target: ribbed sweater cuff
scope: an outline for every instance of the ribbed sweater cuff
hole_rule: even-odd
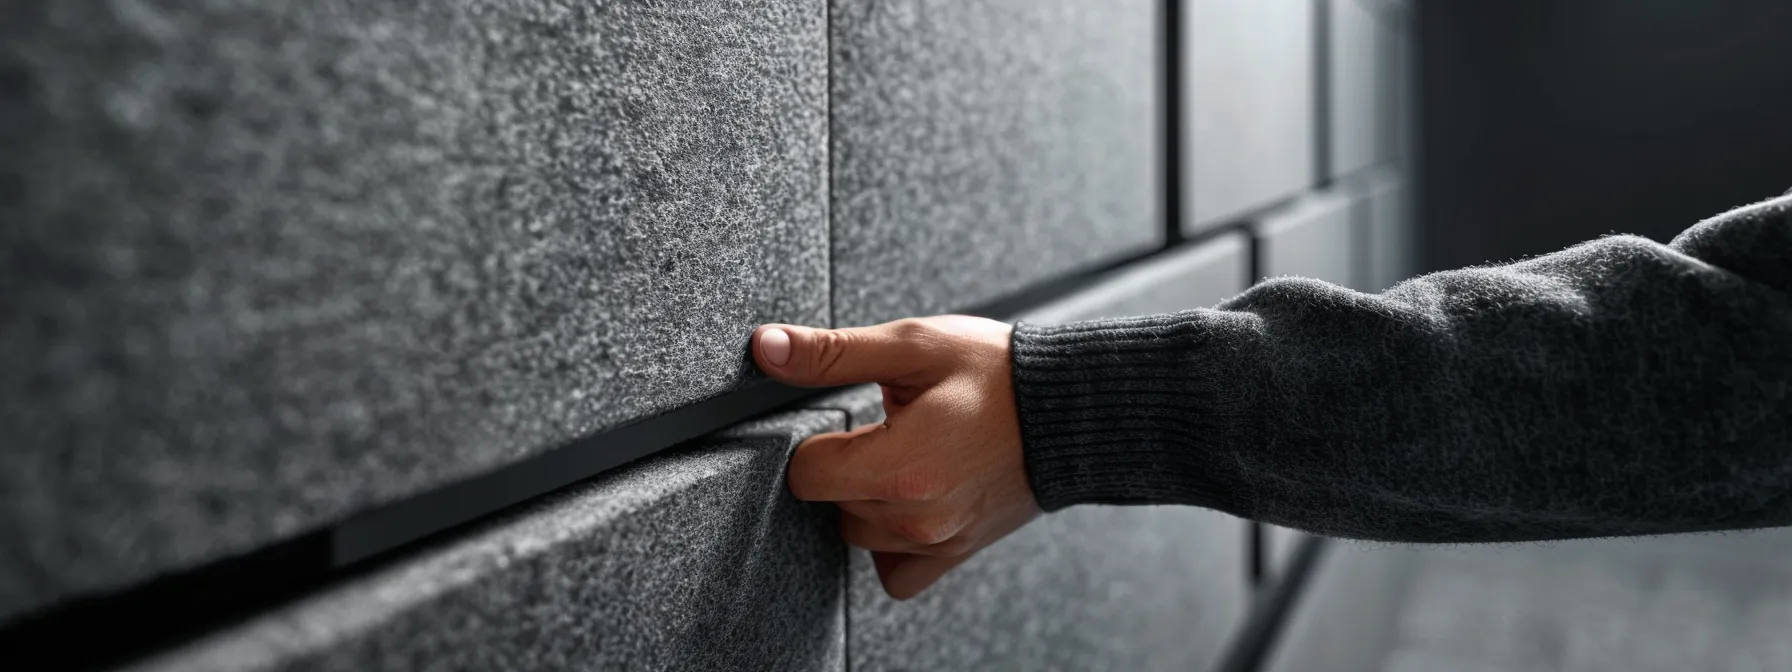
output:
[[[1015,390],[1028,477],[1040,506],[1048,512],[1076,504],[1188,504],[1249,517],[1253,508],[1248,486],[1240,472],[1237,451],[1254,442],[1254,377],[1240,359],[1242,352],[1210,329],[1210,317],[1187,313],[1143,318],[1086,322],[1050,327],[1016,324],[1011,341]]]

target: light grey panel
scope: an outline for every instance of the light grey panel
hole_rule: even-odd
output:
[[[1352,214],[1352,201],[1347,194],[1335,191],[1311,194],[1274,212],[1265,214],[1256,225],[1262,265],[1261,272],[1265,277],[1296,276],[1317,279],[1347,287],[1356,287],[1355,229]]]
[[[842,326],[966,309],[997,299],[1033,284],[1158,246],[1163,241],[1160,50],[1156,0],[896,0],[885,2],[832,1],[833,290],[835,317]]]
[[[1297,601],[1264,668],[1270,672],[1379,672],[1395,640],[1398,615],[1420,551],[1408,546],[1374,546],[1353,542],[1331,541],[1327,546]],[[1435,668],[1440,671],[1458,668]]]
[[[1427,550],[1400,615],[1391,661],[1419,658],[1450,663],[1448,669],[1604,671],[1659,670],[1792,670],[1792,563],[1792,531],[1776,531],[1654,539],[1607,540],[1519,546]]]
[[[821,325],[827,317],[826,158],[826,6],[810,0],[739,3],[566,3],[549,0],[174,2],[16,0],[0,22],[0,186],[0,437],[0,617],[236,553],[546,451],[571,439],[676,408],[735,387],[751,374],[745,351],[752,326],[771,320]]]
[[[1309,535],[1299,530],[1263,523],[1266,533],[1266,556],[1267,560],[1265,568],[1268,579],[1272,581],[1283,579],[1299,546]]]
[[[1393,170],[1381,170],[1369,174],[1358,186],[1361,200],[1355,216],[1365,219],[1366,226],[1358,227],[1368,237],[1365,287],[1366,291],[1381,291],[1413,276],[1417,271],[1416,223],[1411,220],[1412,204],[1406,180]]]
[[[1270,670],[1493,670],[1514,672],[1539,669],[1583,671],[1678,670],[1792,670],[1792,588],[1792,529],[1709,534],[1456,547],[1332,544],[1271,659]]]
[[[1416,80],[1415,64],[1411,62],[1414,20],[1408,11],[1401,7],[1394,7],[1384,17],[1389,33],[1381,45],[1382,66],[1386,73],[1383,79],[1386,92],[1382,97],[1383,109],[1380,113],[1385,125],[1383,132],[1387,139],[1391,161],[1402,169],[1409,169],[1416,133],[1416,116],[1413,109]]]
[[[978,554],[921,596],[898,603],[883,593],[868,554],[855,550],[849,558],[849,650],[853,670],[1061,669],[1192,670],[1209,669],[1242,623],[1247,605],[1243,542],[1246,523],[1227,515],[1190,507],[1075,507],[1045,516]],[[1048,322],[1160,312],[1210,305],[1245,289],[1247,245],[1241,237],[1229,237],[1122,275],[1069,300],[1064,307],[1038,310],[1023,320]],[[881,421],[880,392],[866,387],[832,403],[849,411],[857,422]]]
[[[1184,162],[1185,233],[1193,233],[1299,192],[1316,180],[1315,151],[1314,6],[1312,0],[1190,0],[1183,4],[1185,119]]]
[[[1129,265],[1102,278],[1099,284],[1049,305],[1034,309],[1018,319],[1031,323],[1050,324],[1090,319],[1140,316],[1213,306],[1244,291],[1250,283],[1249,238],[1243,233],[1227,233],[1200,244],[1165,254],[1147,261]]]
[[[1384,22],[1361,3],[1351,0],[1327,0],[1326,5],[1329,24],[1329,162],[1329,174],[1335,180],[1388,160],[1391,156],[1393,141],[1386,116],[1393,111],[1386,46],[1392,35]]]
[[[838,671],[844,669],[844,552],[833,506],[797,502],[787,494],[784,472],[789,453],[803,437],[845,428],[843,413],[806,410],[758,421],[573,488],[378,570],[138,664],[140,670],[372,670],[745,669]]]

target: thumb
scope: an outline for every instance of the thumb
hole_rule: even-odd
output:
[[[908,387],[919,384],[918,374],[927,368],[926,353],[891,323],[873,326],[837,329],[823,329],[777,324],[761,326],[754,334],[752,351],[755,362],[763,372],[775,379],[791,385],[810,387],[825,387],[869,383]]]

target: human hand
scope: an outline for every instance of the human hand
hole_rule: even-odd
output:
[[[899,320],[870,327],[827,330],[785,325],[763,325],[754,334],[752,351],[759,368],[774,379],[797,386],[833,386],[876,382],[882,387],[887,422],[853,431],[815,436],[797,447],[788,469],[788,487],[799,500],[835,502],[842,511],[841,532],[847,543],[870,550],[885,590],[896,600],[913,597],[978,551],[1029,522],[1041,513],[1026,477],[1012,383],[1010,348],[1011,325],[962,315]]]

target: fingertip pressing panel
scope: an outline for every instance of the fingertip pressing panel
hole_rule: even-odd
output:
[[[796,501],[786,491],[784,472],[790,451],[806,436],[845,429],[842,413],[805,410],[753,422],[562,491],[373,571],[137,664],[138,670],[324,670],[765,669],[839,672],[845,665],[844,561],[833,507]]]
[[[13,84],[0,98],[8,149],[0,154],[0,249],[0,358],[0,529],[0,620],[75,596],[110,590],[308,532],[353,513],[531,457],[570,440],[699,401],[740,385],[752,372],[745,349],[752,326],[769,321],[822,324],[827,320],[826,123],[826,6],[802,0],[755,3],[564,3],[539,0],[404,2],[115,3],[102,0],[24,0],[0,27],[0,60]]]
[[[1244,620],[1246,609],[1244,522],[1224,514],[1190,507],[1090,507],[1074,507],[1043,517],[984,550],[915,599],[898,603],[884,594],[868,554],[856,550],[849,556],[849,651],[853,670],[960,669],[1206,669],[1215,663]],[[1167,312],[1210,305],[1244,290],[1248,276],[1248,243],[1234,235],[1115,274],[1057,307],[1046,307],[1021,318],[1030,322],[1055,322]],[[856,417],[872,421],[876,389],[864,388],[836,406],[867,409]]]
[[[1164,240],[1160,43],[1155,0],[1002,0],[968,3],[955,0],[833,1],[831,114],[834,314],[839,326],[864,325],[904,317],[971,309],[1039,283],[1159,247]]]
[[[1185,127],[1183,157],[1184,234],[1194,234],[1297,193],[1316,181],[1315,154],[1314,10],[1311,0],[1191,0],[1183,6],[1184,98]]]

